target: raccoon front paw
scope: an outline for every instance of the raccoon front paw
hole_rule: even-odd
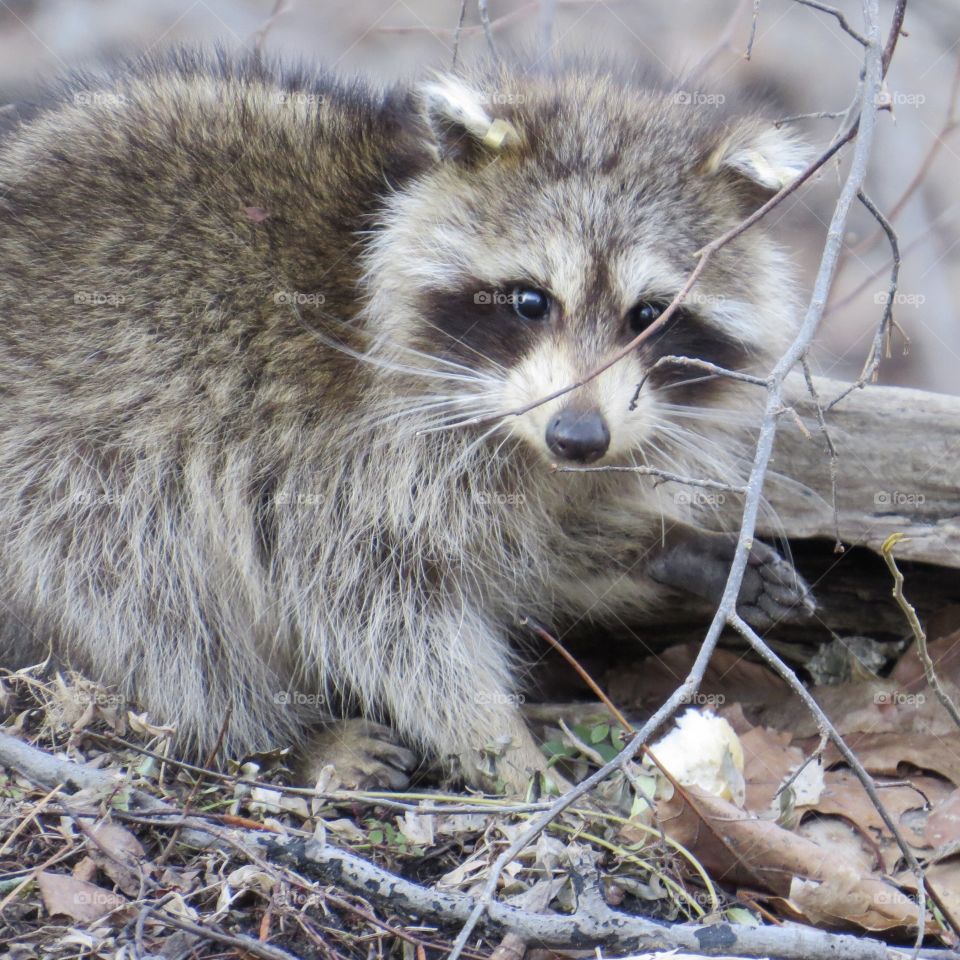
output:
[[[715,604],[719,603],[724,592],[738,540],[729,534],[703,531],[681,524],[669,530],[664,547],[651,559],[647,572],[653,580],[679,590],[684,590]],[[813,613],[815,606],[809,587],[792,565],[771,548],[756,540],[752,546],[738,598],[738,614],[756,628],[767,628],[779,622],[805,619]]]
[[[362,719],[350,719],[330,723],[313,735],[303,749],[303,776],[308,783],[316,783],[325,767],[332,766],[340,783],[344,788],[361,790],[382,789],[403,790],[409,785],[411,773],[419,763],[416,755],[398,742],[395,734],[388,727]]]
[[[741,586],[737,608],[741,617],[753,626],[759,628],[769,628],[780,622],[793,622],[809,618],[817,608],[809,587],[793,566],[774,550],[763,543],[755,542],[752,547]]]

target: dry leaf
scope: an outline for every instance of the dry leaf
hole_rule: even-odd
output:
[[[90,832],[95,839],[88,844],[88,852],[90,857],[105,874],[110,877],[125,894],[135,897],[140,896],[143,872],[151,872],[152,866],[146,862],[144,849],[137,838],[129,831],[121,826],[108,822],[101,822],[92,828]]]
[[[38,874],[37,882],[46,909],[50,915],[64,915],[79,923],[92,923],[105,916],[128,906],[128,901],[123,897],[91,883],[66,875],[44,871]],[[113,918],[118,922],[126,922],[129,918],[130,911],[125,910]]]

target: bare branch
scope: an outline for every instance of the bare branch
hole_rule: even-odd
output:
[[[561,473],[580,473],[625,472],[656,477],[664,481],[677,482],[682,484],[742,494],[746,494],[746,487],[726,483],[709,479],[688,477],[661,469],[643,466],[609,465],[576,467],[554,465],[554,471]]]
[[[259,52],[263,51],[267,36],[269,32],[280,17],[289,12],[292,7],[290,0],[275,0],[274,4],[270,13],[266,19],[255,32],[251,38],[251,42],[255,50]]]
[[[816,112],[794,115],[778,119],[773,122],[774,127],[778,129],[783,126],[792,123],[808,119],[838,119],[844,117],[848,111],[820,111]]]
[[[760,0],[753,0],[753,9],[750,32],[744,55],[744,59],[748,61],[752,58],[752,52],[756,36],[760,11]]]
[[[855,390],[862,389],[865,384],[874,377],[881,361],[884,345],[888,339],[893,322],[893,308],[898,287],[901,262],[898,237],[892,226],[880,210],[862,190],[858,190],[858,198],[878,222],[888,238],[892,253],[892,262],[890,278],[882,315],[869,354],[859,377],[828,404],[826,410],[828,411]]]
[[[488,0],[477,0],[479,15],[489,49],[494,58],[499,59],[499,54],[494,40],[489,13],[488,4]]]
[[[956,725],[960,728],[960,711],[943,688],[937,675],[927,648],[927,637],[914,607],[906,599],[903,592],[904,577],[897,565],[893,553],[895,545],[905,538],[903,534],[895,533],[886,539],[881,549],[881,553],[894,579],[893,596],[908,621],[916,643],[917,653],[923,667],[927,682],[934,690],[939,701]]]
[[[715,376],[724,377],[759,386],[766,386],[768,382],[766,378],[759,377],[739,371],[734,371],[705,360],[677,355],[668,355],[657,360],[644,374],[629,404],[629,411],[635,410],[639,401],[640,393],[653,372],[662,367],[674,365],[688,366],[703,370]]]
[[[740,20],[748,8],[752,5],[754,9],[753,27],[748,46],[749,52],[752,48],[759,8],[759,0],[740,0],[730,15],[724,28],[713,45],[690,70],[687,75],[689,80],[693,82],[705,74],[720,54],[732,48],[733,37]]]
[[[462,32],[466,11],[467,0],[461,0],[460,8],[457,25],[455,29],[453,37],[451,67],[451,71],[456,69]]]
[[[806,355],[801,360],[802,368],[809,394],[814,402],[818,424],[825,441],[830,460],[831,502],[834,523],[835,539],[834,553],[844,553],[844,547],[840,537],[837,492],[838,454],[825,420],[824,410],[814,384]]]
[[[898,41],[900,36],[904,34],[902,27],[908,0],[897,0],[887,40],[882,57],[882,74],[886,76]]]
[[[836,18],[837,22],[844,31],[865,48],[868,44],[868,40],[850,25],[842,11],[818,0],[794,0],[796,2],[828,14]]]

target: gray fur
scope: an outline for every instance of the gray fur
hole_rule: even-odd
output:
[[[645,571],[667,532],[689,511],[645,478],[551,473],[542,422],[571,397],[517,418],[456,427],[471,417],[501,414],[594,365],[614,347],[623,309],[644,292],[669,295],[692,265],[692,252],[747,213],[795,153],[789,144],[764,142],[761,164],[751,152],[759,121],[734,124],[607,74],[577,68],[549,77],[504,70],[476,73],[464,89],[488,94],[458,107],[440,82],[386,92],[247,62],[182,53],[118,69],[105,78],[76,78],[0,144],[0,563],[6,663],[25,663],[47,649],[139,702],[154,720],[176,725],[184,748],[203,756],[232,706],[224,752],[233,755],[287,741],[305,746],[320,720],[354,713],[390,724],[403,741],[482,780],[484,746],[501,738],[513,742],[498,771],[515,790],[544,763],[516,709],[519,671],[507,639],[517,616],[649,615],[665,592]],[[606,462],[642,462],[736,481],[739,468],[723,430],[750,395],[734,387],[671,405],[670,386],[649,389],[635,413],[628,404],[653,356],[641,352],[577,393],[577,401],[601,406],[614,436]],[[701,322],[741,348],[745,367],[761,367],[793,325],[786,260],[755,230],[724,250],[704,276]],[[564,316],[514,359],[451,355],[422,303],[477,281],[495,288],[524,278],[556,291]],[[315,772],[330,739],[310,747]]]

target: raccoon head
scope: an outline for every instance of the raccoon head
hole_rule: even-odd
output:
[[[577,70],[541,77],[499,70],[472,79],[442,75],[420,86],[418,104],[435,163],[421,177],[392,194],[368,256],[366,278],[375,352],[424,375],[423,417],[435,425],[508,414],[582,379],[656,320],[696,266],[696,251],[736,224],[804,167],[806,149],[757,119],[729,121],[711,98],[650,90],[604,73]],[[565,395],[501,421],[497,429],[521,438],[550,462],[629,462],[644,450],[667,450],[662,440],[702,407],[716,406],[731,384],[688,367],[652,367],[667,354],[708,360],[727,368],[753,370],[786,344],[795,325],[786,259],[756,227],[718,252],[685,302],[661,331],[605,372]]]

